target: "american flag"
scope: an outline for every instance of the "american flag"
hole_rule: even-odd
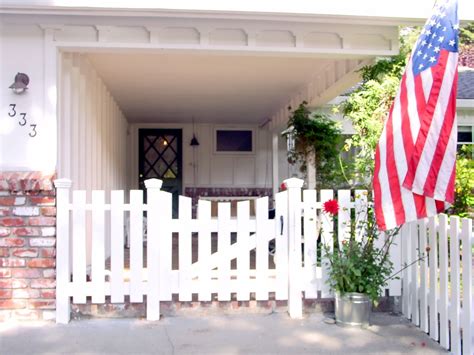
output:
[[[387,230],[411,221],[437,214],[454,202],[455,165],[457,140],[456,105],[459,26],[457,12],[457,1],[449,0],[437,3],[434,7],[432,16],[427,20],[406,67],[400,86],[376,149],[374,180],[374,201],[377,223],[380,230]]]

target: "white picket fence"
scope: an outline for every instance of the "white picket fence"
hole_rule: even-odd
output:
[[[406,224],[402,229],[401,233],[403,265],[412,265],[403,271],[402,278],[403,289],[402,304],[403,314],[440,344],[443,348],[448,349],[454,354],[473,354],[474,350],[473,330],[474,326],[473,290],[472,286],[473,278],[472,270],[473,266],[473,258],[472,247],[473,243],[472,220],[467,218],[461,219],[456,216],[447,217],[444,213],[432,218]],[[425,254],[428,247],[428,257],[419,258]]]
[[[161,181],[153,179],[146,182],[147,204],[143,203],[143,190],[130,190],[129,203],[125,203],[124,191],[111,191],[110,202],[106,203],[104,191],[93,191],[91,203],[86,202],[86,191],[73,191],[70,202],[70,180],[57,180],[57,322],[68,323],[70,315],[70,302],[83,303],[91,296],[92,303],[105,303],[105,297],[110,296],[111,303],[123,303],[127,295],[131,302],[143,302],[146,294],[147,320],[157,320],[160,315],[160,301],[172,301],[172,294],[177,294],[180,301],[191,301],[194,293],[199,301],[220,300],[267,300],[272,297],[277,300],[288,300],[288,312],[292,318],[302,317],[302,291],[305,298],[333,297],[326,282],[327,274],[322,262],[322,243],[332,243],[334,231],[338,231],[338,241],[349,236],[353,216],[365,215],[368,203],[366,191],[339,190],[335,197],[332,190],[321,190],[319,196],[315,190],[301,191],[303,180],[291,179],[286,181],[288,190],[275,195],[275,219],[268,218],[269,199],[265,197],[255,200],[255,216],[250,216],[250,201],[237,201],[237,215],[232,217],[230,202],[219,202],[217,219],[211,216],[211,201],[199,200],[197,210],[197,218],[192,218],[191,198],[179,197],[179,218],[172,219],[172,195],[160,190]],[[472,250],[469,246],[472,240],[471,220],[463,219],[461,230],[458,218],[452,216],[448,230],[446,216],[441,215],[437,219],[406,224],[391,249],[390,255],[395,271],[412,262],[430,245],[430,256],[403,271],[400,279],[390,280],[385,292],[392,296],[402,296],[404,314],[447,349],[451,338],[451,349],[459,349],[462,329],[462,339],[471,339],[472,307]],[[321,212],[323,202],[336,197],[340,208],[336,225]],[[130,253],[129,271],[124,268],[124,223],[129,220]],[[471,354],[472,341],[463,340],[464,354]],[[146,212],[147,242],[144,250],[143,222]],[[462,289],[459,280],[460,250],[462,250]],[[172,233],[178,233],[178,244],[173,253]],[[431,267],[430,262],[439,252],[439,267]],[[450,235],[450,261],[448,270],[447,235]],[[91,245],[87,247],[86,236],[88,227],[91,233]],[[173,254],[179,258],[178,267],[172,268]],[[110,237],[110,251],[105,250],[105,239]],[[197,252],[197,261],[193,261],[193,239]],[[106,270],[105,260],[110,254],[110,270]],[[270,242],[276,254],[269,258]],[[216,251],[212,249],[213,238],[218,240]],[[440,316],[440,331],[436,325],[438,311]],[[451,325],[451,336],[448,332],[448,318]],[[145,249],[148,264],[144,267]],[[91,265],[86,262],[89,252]],[[461,238],[463,249],[458,248]]]

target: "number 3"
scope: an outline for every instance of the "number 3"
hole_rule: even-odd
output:
[[[35,137],[37,135],[36,126],[38,125],[34,124],[30,124],[30,127],[32,127],[32,131],[29,134],[30,137]]]
[[[20,126],[25,126],[27,122],[26,117],[26,113],[20,113],[20,116],[22,116],[18,123],[19,123]]]
[[[11,109],[11,110],[8,114],[10,117],[14,117],[16,114],[16,109],[15,111],[16,104],[11,104],[9,105]]]

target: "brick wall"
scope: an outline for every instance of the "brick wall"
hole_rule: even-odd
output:
[[[0,322],[10,319],[23,320],[53,319],[55,315],[55,254],[56,250],[55,225],[56,221],[55,192],[52,181],[54,176],[33,172],[5,172],[0,174]]]

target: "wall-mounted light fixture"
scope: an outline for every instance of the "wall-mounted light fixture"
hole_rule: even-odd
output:
[[[26,91],[27,87],[29,83],[29,78],[27,74],[23,73],[17,73],[14,79],[14,83],[8,87],[12,89],[15,94],[21,94]]]

